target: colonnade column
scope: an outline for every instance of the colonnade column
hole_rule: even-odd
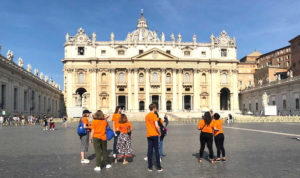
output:
[[[116,106],[116,95],[115,90],[116,86],[115,81],[115,69],[111,69],[111,92],[110,108],[113,112]]]
[[[183,105],[182,102],[182,84],[183,86],[182,81],[182,71],[183,73],[182,69],[179,69],[179,76],[178,91],[178,95],[179,101],[178,110],[181,111],[183,110],[182,105]]]
[[[232,77],[233,83],[232,81],[233,87],[232,86],[233,90],[233,100],[231,102],[233,101],[233,105],[232,107],[233,111],[237,112],[238,110],[239,112],[239,103],[238,90],[238,86],[237,88],[238,82],[237,84],[238,79],[237,75],[238,71],[237,70],[233,70],[232,73]]]
[[[149,81],[150,83],[149,78],[149,69],[146,69],[146,92],[145,105],[145,109],[146,111],[149,105],[150,93],[150,85]]]
[[[210,84],[210,108],[214,110],[218,109],[217,108],[217,83],[218,81],[216,77],[217,70],[215,69],[213,69],[209,72],[211,72],[210,75],[211,73]]]
[[[91,80],[90,87],[91,85],[90,98],[90,105],[91,109],[93,112],[97,111],[97,69],[91,69],[89,70],[91,74]]]
[[[177,84],[176,69],[173,69],[173,81],[172,79],[173,85],[173,99],[172,106],[172,110],[175,111],[178,109],[177,104],[177,92],[176,88],[177,86],[176,82]]]
[[[193,110],[196,111],[200,110],[199,109],[199,102],[200,104],[199,96],[200,98],[199,93],[199,74],[197,69],[194,69],[194,75],[193,79],[194,79],[193,85],[194,93],[194,105],[193,103],[194,107]]]
[[[72,87],[73,81],[73,73],[74,69],[66,69],[67,73],[67,83],[66,81],[67,85],[67,106],[65,107],[72,107],[73,105],[73,91]],[[28,92],[28,100],[30,100],[31,91],[29,89]],[[29,109],[30,111],[30,107],[31,107],[29,103]],[[46,112],[45,110],[44,112]],[[47,104],[47,101],[46,102]]]
[[[166,69],[162,69],[162,88],[161,86],[162,92],[162,96],[161,98],[162,102],[161,107],[162,105],[162,111],[165,112],[166,110]]]
[[[134,110],[137,111],[138,111],[139,108],[138,103],[138,69],[134,69]]]
[[[128,110],[131,111],[132,109],[132,88],[131,90],[132,84],[131,85],[132,76],[131,78],[132,74],[131,76],[132,69],[128,69],[128,77],[127,81],[128,89]]]

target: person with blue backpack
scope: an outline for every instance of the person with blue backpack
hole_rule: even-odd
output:
[[[86,154],[84,153],[88,152],[89,142],[89,133],[91,129],[90,124],[88,120],[88,116],[89,117],[91,112],[88,110],[84,110],[83,113],[83,117],[81,118],[80,119],[78,127],[78,135],[80,136],[81,144],[80,150],[81,152],[81,164],[88,164],[90,161],[87,159],[85,157]]]

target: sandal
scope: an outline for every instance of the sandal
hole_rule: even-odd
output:
[[[218,162],[222,160],[220,158],[216,158],[216,159],[214,160]]]
[[[202,158],[201,159],[200,157],[199,162],[202,163]]]
[[[223,160],[225,163],[226,159],[227,158],[222,158],[222,162]]]

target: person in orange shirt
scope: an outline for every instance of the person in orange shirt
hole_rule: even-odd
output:
[[[121,114],[121,119],[120,117],[119,123],[117,129],[120,133],[117,143],[118,157],[123,157],[123,164],[127,164],[126,157],[131,157],[132,152],[131,143],[131,137],[130,135],[132,131],[132,126],[130,122],[128,120],[126,115],[125,114]],[[115,163],[117,163],[117,157],[115,160]]]
[[[202,120],[199,121],[198,126],[198,130],[201,130],[200,139],[201,146],[200,149],[200,157],[199,161],[201,164],[205,147],[205,145],[206,143],[209,151],[209,158],[211,161],[211,163],[215,163],[214,158],[213,150],[212,146],[213,140],[214,122],[212,119],[211,114],[210,112],[205,112],[205,113]]]
[[[217,113],[215,113],[213,117],[215,121],[215,130],[214,134],[215,138],[215,143],[217,150],[217,156],[216,161],[221,161],[220,156],[222,152],[222,161],[226,161],[224,145],[224,140],[225,138],[223,132],[223,122],[220,118],[220,115]]]
[[[85,153],[88,152],[89,142],[90,122],[89,124],[88,118],[90,115],[90,111],[88,110],[84,110],[83,112],[83,116],[80,120],[79,122],[82,122],[84,126],[84,127],[87,131],[87,134],[86,135],[80,136],[81,144],[81,149],[80,147],[81,153],[81,164],[88,164],[90,161],[87,159],[85,159]]]
[[[147,153],[148,167],[148,171],[152,171],[152,168],[153,164],[152,163],[153,149],[155,150],[156,164],[159,172],[164,170],[163,169],[160,163],[159,144],[159,136],[161,135],[160,130],[158,123],[159,120],[155,112],[157,109],[155,104],[150,104],[149,106],[150,112],[146,115],[145,120],[145,122],[147,130],[148,151]]]
[[[112,117],[113,125],[113,129],[115,133],[113,147],[113,157],[116,158],[117,150],[117,143],[120,132],[121,131],[117,131],[118,124],[121,116],[122,108],[121,106],[117,106],[115,110],[115,112]]]
[[[106,120],[107,119],[101,110],[98,110],[97,112],[93,114],[93,119],[91,127],[92,131],[91,132],[91,137],[90,142],[94,144],[94,148],[96,155],[96,167],[93,169],[96,171],[100,171],[101,169],[101,156],[103,159],[104,164],[108,170],[108,168],[111,168],[111,166],[108,162],[107,143],[106,128],[108,124]]]

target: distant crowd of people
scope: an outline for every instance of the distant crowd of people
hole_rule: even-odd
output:
[[[107,143],[109,140],[113,139],[113,152],[114,162],[118,163],[120,158],[124,164],[128,164],[127,158],[132,157],[133,151],[131,146],[131,142],[133,129],[131,122],[127,118],[126,114],[122,113],[122,108],[118,105],[111,119],[112,123],[112,130],[109,125],[109,115],[106,115],[100,110],[92,114],[93,121],[92,121],[91,125],[88,119],[91,113],[89,110],[83,110],[83,117],[79,120],[78,131],[81,142],[81,164],[87,164],[91,162],[86,157],[86,151],[88,153],[89,143],[93,144],[96,156],[96,164],[95,171],[101,171],[101,165],[108,169],[112,167],[108,160]],[[200,157],[199,162],[202,163],[205,146],[207,146],[209,151],[209,159],[213,164],[218,161],[226,161],[224,143],[225,137],[223,131],[223,122],[218,113],[211,112],[205,112],[198,124],[198,130],[200,130]],[[164,156],[163,151],[163,143],[168,131],[167,127],[169,122],[166,114],[163,120],[160,118],[155,104],[150,104],[149,107],[150,112],[145,116],[146,135],[148,147],[147,152],[147,157],[143,158],[148,162],[148,171],[153,171],[153,150],[157,168],[159,172],[163,171],[163,167],[161,165],[162,157]],[[212,148],[214,140],[217,150],[217,158],[214,157],[213,148]],[[227,121],[230,123],[233,117],[230,115]]]

